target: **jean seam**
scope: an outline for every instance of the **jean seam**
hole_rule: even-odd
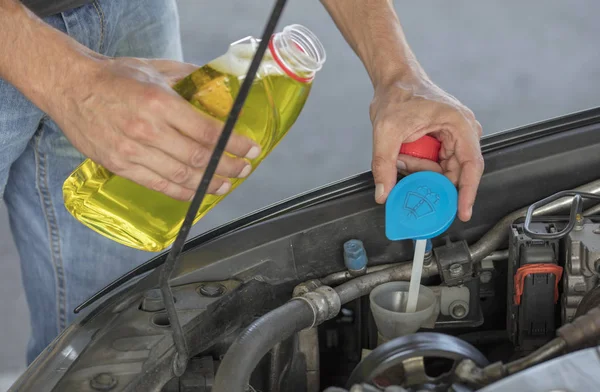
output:
[[[98,52],[102,53],[105,37],[105,16],[103,11],[100,5],[97,0],[94,0],[92,3],[98,15],[100,23],[100,40]]]
[[[48,183],[47,156],[40,151],[39,145],[44,133],[43,119],[42,121],[39,134],[34,139],[34,152],[36,164],[36,185],[40,199],[41,204],[46,222],[49,240],[50,254],[55,274],[55,293],[57,304],[57,323],[58,333],[66,327],[67,316],[66,311],[66,281],[64,273],[64,266],[61,252],[59,231],[55,209],[54,209]]]

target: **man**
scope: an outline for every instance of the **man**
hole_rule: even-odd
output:
[[[0,0],[0,192],[8,205],[11,227],[20,255],[24,284],[31,314],[32,332],[27,358],[29,363],[72,320],[72,308],[106,283],[147,259],[149,254],[124,247],[85,228],[68,214],[63,204],[61,187],[64,180],[87,156],[117,174],[178,199],[186,200],[192,197],[221,129],[219,124],[195,111],[169,87],[174,81],[197,68],[182,61],[176,0],[23,0],[28,9],[17,0]],[[406,42],[391,0],[322,0],[343,35],[364,64],[374,87],[374,97],[370,107],[374,142],[372,168],[376,185],[375,200],[382,204],[396,181],[397,171],[434,170],[446,174],[459,188],[459,219],[469,221],[483,167],[479,144],[481,127],[470,110],[432,83],[419,65]],[[232,136],[226,150],[233,155],[222,159],[217,171],[222,180],[214,179],[208,192],[217,193],[228,191],[228,180],[245,174],[245,158],[258,155],[258,145],[240,136]],[[441,164],[398,155],[401,143],[415,140],[426,134],[432,134],[442,141]]]

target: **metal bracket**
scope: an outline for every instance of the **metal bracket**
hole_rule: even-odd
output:
[[[169,283],[172,273],[177,266],[188,235],[201,204],[205,196],[210,182],[212,178],[239,116],[241,110],[248,95],[259,66],[267,49],[269,40],[273,34],[287,0],[277,0],[262,34],[262,38],[250,65],[247,73],[212,154],[197,190],[192,200],[181,227],[160,273],[159,285],[168,317],[173,333],[173,340],[177,351],[174,359],[173,370],[175,376],[181,376],[186,369],[189,358],[189,351],[182,326],[176,309],[173,295]]]
[[[523,230],[530,238],[537,239],[553,240],[563,238],[575,228],[579,224],[583,224],[583,218],[582,214],[583,206],[583,199],[589,199],[600,200],[600,196],[592,193],[579,192],[571,190],[569,191],[562,191],[554,194],[533,204],[528,208],[524,223]],[[553,233],[547,233],[535,232],[530,229],[531,224],[535,210],[564,197],[570,197],[568,196],[574,197],[571,204],[569,221],[566,227],[561,231]]]
[[[444,282],[449,286],[454,286],[462,284],[473,279],[473,267],[468,245],[465,240],[457,242],[449,242],[445,245],[433,249],[440,273]]]

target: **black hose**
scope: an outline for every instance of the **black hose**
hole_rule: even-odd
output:
[[[335,290],[339,296],[341,304],[345,304],[370,293],[376,286],[393,281],[409,281],[411,276],[412,266],[412,262],[408,262],[399,265],[358,277],[336,287]],[[431,277],[439,274],[437,263],[433,262],[423,267],[422,278]]]
[[[263,356],[276,344],[286,339],[295,333],[312,325],[314,321],[314,313],[308,302],[299,299],[295,299],[275,309],[256,320],[240,334],[228,350],[219,367],[212,392],[244,392],[254,369]]]

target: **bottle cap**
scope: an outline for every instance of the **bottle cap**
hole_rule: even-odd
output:
[[[423,171],[404,177],[392,190],[387,198],[385,210],[385,229],[387,238],[393,241],[409,239],[420,240],[433,238],[445,232],[453,222],[457,214],[458,193],[454,184],[443,175],[435,172]]]
[[[409,143],[403,143],[400,149],[400,154],[408,155],[423,159],[428,159],[433,161],[438,162],[439,157],[439,153],[441,146],[441,142],[437,139],[428,135],[426,135],[413,142]]]

